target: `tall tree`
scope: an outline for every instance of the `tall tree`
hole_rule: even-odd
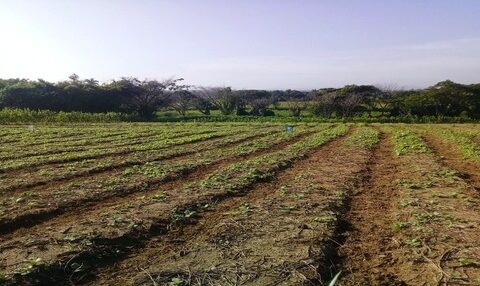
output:
[[[237,99],[234,94],[230,87],[213,87],[204,90],[205,94],[208,99],[208,101],[224,115],[228,115],[232,114],[236,107]]]
[[[124,110],[137,113],[141,117],[147,119],[151,119],[156,111],[161,107],[165,107],[169,105],[171,92],[177,91],[179,87],[177,83],[184,79],[170,79],[159,82],[155,80],[145,80],[141,81],[136,78],[123,78],[118,83],[123,99],[122,107]]]

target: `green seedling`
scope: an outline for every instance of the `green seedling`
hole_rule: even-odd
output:
[[[33,258],[29,258],[24,262],[28,265],[27,267],[19,268],[15,269],[14,274],[20,275],[24,276],[29,274],[33,271],[35,267],[42,265],[43,265],[43,261],[41,258],[37,258],[31,257]]]
[[[283,212],[286,212],[287,213],[292,211],[296,209],[296,206],[282,206],[280,210]]]
[[[444,194],[442,193],[434,193],[433,196],[439,198],[457,198],[459,196],[458,192],[451,192],[449,193]]]
[[[174,279],[173,277],[169,283],[169,286],[180,286],[184,285],[185,281],[182,278],[178,277],[174,277]]]
[[[153,200],[162,201],[166,200],[167,196],[165,192],[160,192],[152,196],[152,198]]]
[[[252,212],[252,210],[251,206],[247,203],[242,203],[238,208],[238,210],[224,213],[227,215],[237,216],[238,215],[247,215]]]
[[[325,215],[327,216],[318,217],[314,219],[315,221],[325,223],[333,223],[337,221],[337,218],[335,216],[331,215]]]
[[[422,242],[418,239],[416,238],[412,238],[414,239],[408,239],[404,241],[405,244],[411,247],[418,248],[422,246]]]
[[[195,211],[190,209],[180,210],[176,209],[172,214],[172,217],[173,221],[178,222],[182,222],[194,217],[198,213]]]
[[[403,207],[410,206],[418,206],[419,204],[419,199],[405,199],[400,201],[400,205]]]
[[[396,231],[397,231],[408,228],[410,225],[410,223],[401,221],[397,221],[392,224],[392,229]]]
[[[473,267],[480,266],[480,263],[472,259],[468,258],[459,258],[458,260],[462,266],[467,267]]]
[[[433,212],[427,213],[429,212],[425,213],[415,213],[413,214],[417,223],[420,224],[424,224],[436,221],[451,220],[452,218],[451,216],[437,212]]]

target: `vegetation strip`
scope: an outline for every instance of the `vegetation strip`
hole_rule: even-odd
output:
[[[234,136],[209,138],[200,141],[172,146],[161,153],[155,151],[136,152],[127,156],[103,158],[86,160],[78,162],[72,162],[61,164],[40,167],[36,170],[31,170],[29,173],[17,172],[14,177],[9,174],[0,175],[0,181],[3,185],[0,187],[0,191],[8,192],[9,191],[20,191],[37,186],[72,179],[78,177],[90,176],[115,169],[116,170],[137,165],[164,160],[176,157],[185,156],[194,153],[230,144],[239,143],[249,139],[253,139],[258,136],[268,135],[276,131],[260,131],[245,133],[241,132]]]
[[[100,180],[96,177],[86,180],[81,180],[76,184],[67,184],[61,187],[57,186],[54,193],[27,193],[16,199],[3,200],[3,209],[9,211],[1,214],[0,227],[0,232],[7,232],[19,227],[25,227],[77,208],[78,204],[91,204],[98,203],[105,199],[148,190],[162,183],[180,178],[200,167],[210,165],[235,155],[239,156],[269,148],[290,140],[298,140],[311,131],[305,131],[293,134],[272,134],[268,137],[242,143],[238,146],[234,145],[228,148],[207,150],[197,154],[191,158],[184,159],[177,162],[151,162],[147,164],[135,166],[119,171],[117,175],[109,174]]]
[[[480,142],[476,142],[476,136],[478,136],[479,132],[474,130],[458,130],[451,128],[434,128],[430,130],[432,130],[436,136],[438,136],[443,139],[450,143],[462,156],[465,159],[471,160],[475,161],[480,162]]]
[[[112,155],[121,155],[141,151],[157,150],[171,146],[195,142],[210,138],[216,138],[226,136],[230,132],[219,132],[215,133],[209,132],[183,136],[176,134],[170,134],[172,135],[158,142],[153,142],[149,144],[133,147],[126,147],[115,150],[106,151],[102,150],[85,151],[62,154],[57,154],[42,156],[38,159],[36,156],[30,157],[20,161],[14,159],[7,162],[3,162],[2,166],[0,166],[0,173],[2,173],[14,170],[35,167],[50,164],[62,163],[90,159],[100,158]]]
[[[445,166],[449,166],[457,171],[461,177],[470,183],[475,190],[480,191],[480,162],[475,160],[471,160],[465,159],[459,151],[459,150],[455,148],[451,148],[451,144],[447,143],[450,141],[444,139],[436,134],[434,134],[431,132],[424,130],[423,134],[424,140],[429,144],[430,148],[434,150],[438,157],[438,160]]]

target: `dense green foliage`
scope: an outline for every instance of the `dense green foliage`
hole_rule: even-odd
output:
[[[23,79],[0,79],[0,109],[8,109],[0,112],[0,122],[69,121],[81,122],[90,121],[113,121],[155,120],[170,121],[190,119],[213,120],[231,120],[235,116],[262,117],[286,117],[290,119],[310,117],[322,120],[341,119],[380,122],[459,122],[480,119],[480,84],[466,85],[445,81],[423,90],[405,90],[367,85],[348,85],[342,88],[327,88],[310,91],[280,90],[273,91],[259,90],[233,90],[229,88],[202,88],[178,84],[182,79],[171,79],[163,81],[149,80],[141,81],[135,78],[124,78],[106,83],[100,83],[93,79],[82,80],[76,75],[71,75],[68,80],[55,83],[39,80],[35,81]],[[160,110],[176,112],[178,116],[156,118],[155,114]],[[191,116],[195,109],[198,115]]]
[[[423,140],[418,133],[413,130],[409,129],[398,129],[393,132],[394,150],[397,156],[406,154],[415,153],[424,153],[429,151],[429,148],[425,144]]]
[[[371,127],[359,127],[347,138],[346,143],[350,146],[360,147],[364,149],[369,149],[374,147],[379,142],[380,132],[377,130]]]

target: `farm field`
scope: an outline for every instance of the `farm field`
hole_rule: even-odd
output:
[[[480,124],[409,125],[405,124],[296,124],[293,132],[284,132],[282,124],[244,123],[132,123],[42,126],[0,125],[0,285],[328,285],[337,274],[337,285],[480,285]]]

